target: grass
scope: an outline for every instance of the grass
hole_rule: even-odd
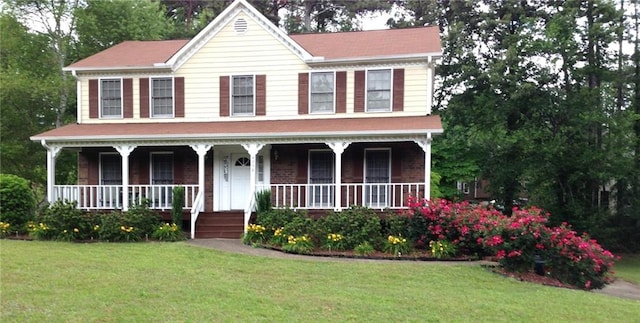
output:
[[[192,246],[186,243],[97,243],[87,244],[51,242],[1,240],[0,244],[1,322],[79,321],[86,322],[226,321],[375,321],[492,321],[573,322],[582,321],[617,322],[640,317],[639,302],[594,293],[535,285],[497,276],[477,266],[462,265],[443,265],[419,262],[335,262],[277,259],[226,253]]]
[[[638,284],[640,284],[640,254],[633,255],[629,254],[630,255],[622,255],[620,260],[616,262],[614,267],[615,277],[631,282]]]

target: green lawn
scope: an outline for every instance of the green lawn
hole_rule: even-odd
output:
[[[635,284],[640,284],[640,255],[622,255],[620,260],[616,262],[614,267],[615,277],[623,279],[627,281],[637,283]]]
[[[0,244],[1,284],[0,322],[72,321],[76,322],[241,321],[291,322],[296,321],[410,321],[415,322],[438,321],[520,321],[563,322],[606,321],[619,322],[640,317],[640,302],[581,291],[539,286],[497,276],[477,266],[459,265],[442,265],[420,262],[388,262],[382,263],[287,260],[232,254],[191,246],[185,243],[135,243],[131,244],[101,243],[84,244],[74,243],[1,240]]]

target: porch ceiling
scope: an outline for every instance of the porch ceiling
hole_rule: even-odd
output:
[[[32,141],[40,141],[67,146],[96,145],[118,142],[138,143],[148,145],[161,145],[200,142],[226,144],[253,142],[274,143],[305,143],[324,142],[328,140],[369,141],[397,141],[420,140],[426,136],[444,132],[438,115],[420,116],[352,118],[332,119],[256,120],[205,122],[179,122],[82,124],[71,124],[30,137]]]

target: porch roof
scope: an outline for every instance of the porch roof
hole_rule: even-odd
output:
[[[69,145],[106,142],[149,142],[166,143],[171,141],[210,142],[265,142],[274,143],[297,142],[321,142],[327,139],[349,139],[389,141],[421,139],[428,135],[443,133],[440,117],[436,115],[423,116],[380,117],[329,119],[258,120],[202,122],[109,123],[95,124],[72,124],[47,131],[31,137],[32,141],[45,141],[49,143],[63,143]]]

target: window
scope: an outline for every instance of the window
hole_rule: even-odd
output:
[[[122,166],[120,154],[108,153],[100,154],[100,187],[98,193],[99,197],[98,199],[102,207],[109,208],[116,208],[120,207],[121,195],[121,190],[120,185],[122,185]]]
[[[232,115],[239,116],[249,116],[254,114],[254,77],[250,75],[246,76],[233,76],[232,79]]]
[[[365,199],[365,204],[370,207],[386,207],[388,202],[388,197],[390,178],[390,150],[386,149],[373,149],[365,151]]]
[[[464,182],[458,181],[457,184],[457,189],[463,193],[464,194],[468,194],[470,193],[469,184],[468,182]]]
[[[258,182],[263,182],[264,180],[264,157],[261,155],[257,157],[257,170]]]
[[[334,111],[334,72],[320,72],[318,73],[311,73],[310,88],[310,113],[330,113]]]
[[[310,207],[322,207],[333,206],[334,196],[334,155],[332,151],[310,151],[309,156],[309,182],[308,201],[307,205]]]
[[[391,111],[391,84],[392,76],[391,70],[371,70],[367,72],[367,112],[386,112]]]
[[[158,78],[152,79],[151,92],[151,109],[153,117],[173,117],[173,78]]]
[[[173,155],[170,153],[151,153],[151,184],[156,185],[152,188],[153,194],[152,193],[153,203],[156,207],[165,208],[170,207],[172,203],[173,177]]]
[[[101,113],[101,117],[122,117],[122,84],[121,79],[101,79],[100,84],[100,91]]]

